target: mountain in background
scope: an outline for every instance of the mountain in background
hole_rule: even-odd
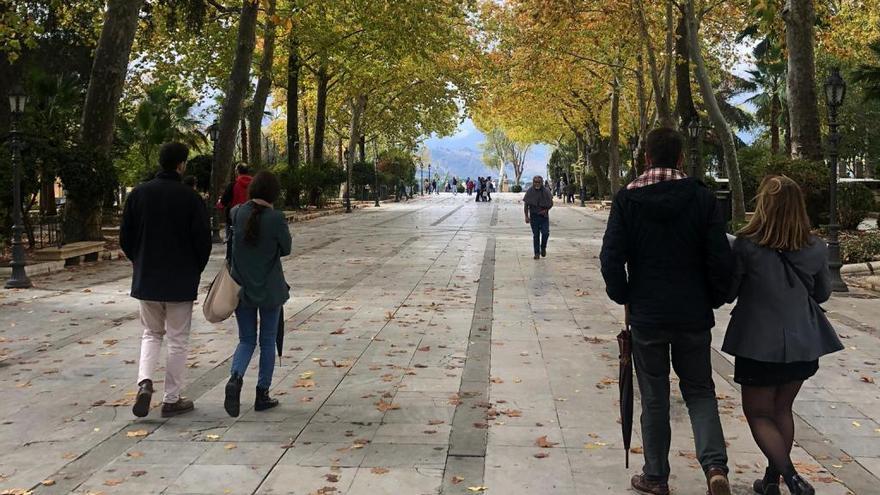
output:
[[[474,125],[469,119],[464,121],[454,135],[442,138],[432,137],[424,143],[430,153],[431,173],[443,177],[448,173],[450,177],[455,176],[464,179],[468,177],[474,178],[482,176],[498,177],[498,167],[487,168],[482,160],[482,152],[480,145],[485,142],[485,136]],[[523,174],[523,180],[528,181],[530,177],[537,174],[544,175],[551,150],[546,145],[536,145],[531,148],[527,154],[525,170]],[[508,166],[506,172],[508,177],[512,179],[513,175],[512,167]],[[424,173],[427,178],[427,167]]]

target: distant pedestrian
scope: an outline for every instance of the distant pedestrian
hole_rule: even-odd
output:
[[[432,180],[431,183],[431,191],[439,195],[439,191],[437,189],[437,182],[436,180]]]
[[[492,198],[491,197],[491,193],[494,187],[491,178],[491,176],[487,176],[486,179],[484,191],[485,191],[485,200],[491,202]]]
[[[575,185],[572,183],[568,183],[565,185],[565,189],[566,203],[572,204],[574,203]]]
[[[453,177],[452,180],[452,191],[455,197],[458,193],[458,182],[459,184],[457,177]]]
[[[292,250],[292,238],[284,213],[273,209],[273,203],[279,198],[281,186],[278,178],[269,171],[260,171],[249,185],[249,201],[232,210],[233,225],[231,244],[231,274],[241,287],[239,305],[235,311],[239,332],[239,341],[233,356],[231,375],[225,389],[224,408],[231,417],[238,417],[240,410],[240,394],[243,384],[243,378],[259,341],[260,353],[254,410],[261,411],[278,406],[278,400],[268,396],[274,372],[276,342],[282,306],[289,298],[289,286],[285,279],[280,258],[289,255]]]
[[[534,259],[539,259],[546,256],[546,251],[549,234],[549,211],[553,206],[553,198],[550,189],[544,185],[542,176],[535,176],[531,187],[526,192],[523,198],[525,219],[526,223],[531,225],[533,236]]]
[[[723,304],[729,289],[733,261],[721,211],[713,194],[698,180],[688,178],[681,172],[683,139],[677,131],[666,127],[649,132],[646,142],[647,171],[615,196],[600,254],[601,268],[608,296],[617,303],[628,307],[628,322],[631,326],[633,359],[642,400],[641,426],[645,462],[642,473],[632,477],[631,486],[638,491],[655,495],[668,495],[670,432],[669,372],[670,361],[680,380],[679,385],[691,419],[697,458],[705,474],[710,495],[730,495],[725,441],[719,416],[711,365],[711,329],[715,324],[713,310]]]
[[[196,298],[200,276],[208,261],[212,248],[210,228],[206,206],[198,194],[180,181],[185,170],[189,149],[181,143],[167,143],[160,148],[159,157],[161,170],[155,178],[134,188],[125,204],[120,230],[120,245],[128,259],[133,263],[131,296],[139,300],[140,318],[144,331],[142,335],[137,383],[139,388],[132,411],[136,417],[148,416],[153,391],[154,372],[160,358],[162,341],[167,337],[168,349],[161,416],[170,417],[194,410],[193,401],[181,396],[187,359],[193,304]]]
[[[481,202],[482,200],[482,193],[484,185],[484,180],[482,177],[478,177],[475,183],[475,191],[476,195],[475,202]]]
[[[790,456],[794,435],[792,405],[804,381],[817,373],[819,357],[844,349],[841,343],[819,304],[829,299],[831,292],[827,244],[811,233],[803,193],[794,181],[784,175],[765,178],[759,189],[755,213],[748,225],[739,231],[733,248],[737,265],[729,302],[737,299],[722,347],[724,352],[735,356],[735,381],[741,385],[743,410],[755,440],[769,462],[764,477],[753,484],[755,492],[778,494],[780,476],[793,495],[814,494],[814,488],[797,473]]]
[[[248,197],[248,188],[253,178],[249,167],[245,163],[241,163],[236,166],[236,179],[228,184],[218,203],[218,207],[224,209],[224,216],[226,224],[226,235],[229,236],[231,222],[230,213],[232,208],[246,202]]]

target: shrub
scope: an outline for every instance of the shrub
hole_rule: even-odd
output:
[[[518,184],[516,184],[511,187],[511,192],[516,193],[521,193],[523,190],[522,186]]]
[[[466,190],[465,186],[463,184],[459,183],[457,187],[457,192],[460,193],[464,193]]]
[[[841,233],[840,238],[841,259],[845,264],[869,262],[880,256],[880,231],[875,230],[867,232],[849,232]]]
[[[345,170],[332,161],[328,161],[322,164],[309,164],[301,166],[294,172],[294,179],[303,191],[307,192],[309,199],[309,204],[319,207],[322,207],[327,197],[337,195],[340,186],[347,178]]]
[[[840,224],[843,229],[854,230],[866,217],[867,213],[874,209],[875,203],[873,192],[866,185],[858,183],[839,184],[837,201]]]

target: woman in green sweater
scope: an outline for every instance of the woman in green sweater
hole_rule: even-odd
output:
[[[259,344],[260,348],[259,369],[254,410],[261,411],[277,406],[279,401],[269,396],[275,361],[275,345],[282,306],[289,298],[289,286],[285,280],[280,257],[288,256],[292,249],[292,239],[284,214],[272,208],[280,193],[280,183],[277,177],[268,171],[261,171],[254,178],[249,187],[249,201],[233,209],[231,213],[233,232],[230,242],[231,275],[241,287],[239,307],[235,310],[240,340],[233,357],[231,377],[226,386],[224,408],[230,416],[237,417],[240,411],[240,394],[243,383],[243,378],[257,345],[258,329],[257,317],[259,313]]]

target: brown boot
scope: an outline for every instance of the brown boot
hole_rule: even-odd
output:
[[[707,470],[706,475],[708,488],[707,495],[731,495],[730,483],[729,482],[726,471],[723,467],[717,466],[712,466]]]
[[[647,479],[643,473],[638,475],[634,475],[631,480],[631,484],[633,488],[641,493],[652,495],[669,495],[670,492],[667,481],[656,481]]]
[[[194,409],[194,405],[193,401],[181,396],[176,403],[163,403],[161,413],[162,418],[167,418],[183,414],[191,411]]]

